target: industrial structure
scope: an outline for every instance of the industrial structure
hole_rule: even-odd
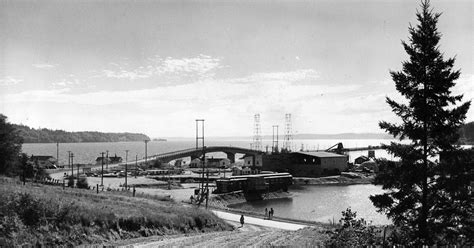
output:
[[[264,193],[276,191],[280,190],[287,191],[289,186],[292,185],[292,175],[288,173],[271,173],[267,174],[261,174],[238,176],[233,176],[229,178],[216,180],[216,189],[213,193],[226,193],[238,191],[243,191],[247,196],[251,195],[261,197]]]
[[[339,174],[343,171],[347,169],[348,161],[348,156],[329,152],[302,152],[298,152],[278,153],[257,155],[254,159],[251,160],[244,157],[245,166],[254,167],[258,170],[263,171],[288,172],[294,176],[305,177],[316,177]]]
[[[255,150],[260,151],[262,150],[262,144],[261,131],[260,118],[260,114],[255,114],[254,117],[254,130],[253,143],[253,147],[251,147]]]
[[[292,121],[291,114],[287,113],[289,114],[285,114],[285,129],[284,134],[283,149],[286,153],[287,152],[291,151],[292,142],[293,138],[292,129]]]

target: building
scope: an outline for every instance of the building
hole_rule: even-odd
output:
[[[106,162],[111,163],[110,158],[102,157],[97,157],[95,161],[96,161],[96,165],[100,165],[102,164],[102,160],[104,165],[108,163]]]
[[[30,161],[36,166],[40,168],[47,169],[56,169],[57,167],[57,160],[52,156],[42,156],[44,155],[36,156],[32,155],[30,158]]]
[[[228,168],[230,165],[230,160],[226,158],[207,158],[206,161],[206,167],[215,168]]]
[[[364,157],[363,155],[358,157],[354,160],[354,164],[361,164],[367,161],[369,161],[369,158],[365,156]]]
[[[266,193],[280,190],[287,191],[289,186],[293,183],[292,176],[288,173],[273,173],[271,174],[257,174],[251,175],[233,176],[229,178],[216,180],[216,189],[213,193],[226,193],[238,191],[242,191],[245,193],[256,193],[261,195]]]
[[[114,164],[115,163],[121,163],[123,161],[122,158],[123,157],[118,157],[115,153],[115,156],[111,157],[109,157],[109,159],[110,163]]]
[[[230,165],[231,164],[229,159],[225,158],[206,158],[206,167],[211,168],[228,168]],[[202,166],[202,161],[198,158],[192,159],[189,165],[190,168],[201,168]]]
[[[339,174],[347,169],[348,161],[348,156],[329,152],[294,152],[292,153],[268,154],[262,156],[262,170],[281,172],[287,172],[298,177],[315,177]]]
[[[189,168],[200,168],[202,167],[202,163],[200,159],[198,158],[196,158],[192,160],[191,161],[189,164]]]
[[[242,167],[235,166],[233,167],[232,168],[232,175],[235,176],[245,175],[256,174],[259,172],[257,171],[253,171],[250,169],[251,168],[246,166]]]
[[[245,166],[254,167],[252,166],[258,167],[262,167],[263,163],[262,162],[262,155],[245,155],[241,158],[244,160],[244,166]]]

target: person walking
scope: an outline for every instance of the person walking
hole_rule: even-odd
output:
[[[267,219],[268,217],[268,210],[269,209],[265,208],[265,215],[264,219]]]
[[[274,214],[274,212],[273,208],[271,208],[269,214],[269,219],[272,219]]]
[[[241,215],[240,219],[241,227],[243,227],[244,223],[244,215]]]

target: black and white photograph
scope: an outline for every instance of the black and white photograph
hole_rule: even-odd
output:
[[[474,23],[474,0],[0,0],[0,247],[418,247],[474,247]]]

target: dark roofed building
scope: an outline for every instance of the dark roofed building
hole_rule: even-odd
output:
[[[328,175],[335,175],[347,169],[348,156],[329,152],[294,152],[292,153],[271,154],[263,155],[262,159],[263,165],[262,170],[266,170],[280,172],[288,172],[294,176],[303,177],[316,177]]]
[[[115,156],[111,157],[109,157],[110,163],[121,163],[122,161],[122,157],[120,157],[115,154]]]
[[[354,160],[354,164],[361,164],[367,161],[369,161],[369,158],[365,156],[364,157],[363,155],[358,157]]]

